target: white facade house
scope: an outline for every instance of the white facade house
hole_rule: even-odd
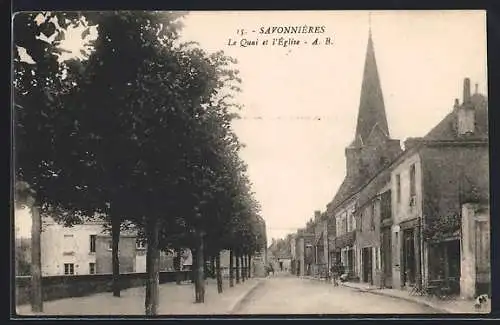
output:
[[[75,275],[92,274],[96,273],[96,257],[95,253],[96,249],[96,236],[103,233],[103,222],[96,222],[66,227],[51,220],[44,220],[44,228],[41,234],[41,254],[42,276],[67,275]]]

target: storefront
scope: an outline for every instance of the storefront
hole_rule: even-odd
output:
[[[420,218],[410,220],[400,223],[401,241],[401,247],[400,251],[401,257],[400,271],[401,285],[403,287],[411,287],[421,284],[420,242],[421,244],[419,226]]]
[[[351,280],[356,278],[356,263],[355,244],[356,234],[355,230],[350,232],[345,234],[335,239],[335,246],[337,250],[340,250],[340,258],[341,262],[344,266],[345,270]]]

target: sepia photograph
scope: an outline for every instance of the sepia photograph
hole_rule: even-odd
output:
[[[490,200],[486,10],[372,11],[56,11],[16,12],[12,18],[12,163],[11,318],[66,316],[71,317],[174,316],[372,315],[487,314],[491,313]]]

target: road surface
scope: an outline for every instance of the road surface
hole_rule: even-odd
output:
[[[372,294],[341,286],[336,287],[323,281],[299,278],[291,276],[278,276],[268,278],[242,302],[241,306],[232,312],[236,314],[342,314],[406,314],[437,313],[437,311],[422,305],[395,298]]]

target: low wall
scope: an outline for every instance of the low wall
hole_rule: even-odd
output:
[[[43,300],[47,301],[71,297],[76,297],[105,292],[110,292],[112,289],[112,274],[96,274],[92,275],[50,276],[42,278],[42,288]],[[16,303],[17,305],[30,303],[31,280],[31,276],[17,276],[15,281],[16,289]],[[120,283],[122,289],[134,287],[145,286],[146,280],[146,273],[127,273],[120,275]],[[176,282],[176,272],[160,272],[159,282],[161,283]],[[191,280],[191,271],[181,271],[181,281]]]

